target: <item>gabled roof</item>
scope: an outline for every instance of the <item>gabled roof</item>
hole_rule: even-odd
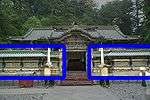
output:
[[[117,26],[99,26],[81,27],[77,25],[75,25],[71,28],[55,28],[57,27],[49,28],[33,28],[30,30],[28,32],[25,36],[13,38],[10,39],[13,40],[20,40],[20,41],[22,40],[26,41],[42,39],[56,39],[60,38],[65,35],[72,31],[80,31],[86,35],[90,36],[92,38],[96,38],[94,39],[99,38],[115,40],[124,40],[133,39],[137,39],[139,38],[134,38],[123,34]]]

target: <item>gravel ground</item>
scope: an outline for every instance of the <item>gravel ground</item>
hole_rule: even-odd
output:
[[[136,81],[132,82],[122,81],[123,82],[117,81],[113,82],[111,82],[111,87],[109,88],[104,88],[98,85],[90,86],[57,86],[53,88],[30,88],[18,89],[20,88],[12,89],[0,89],[0,100],[60,100],[58,99],[65,100],[145,100],[145,88],[141,86],[141,83]]]
[[[132,81],[131,83],[131,81],[129,82],[125,81],[127,82],[121,81],[123,82],[114,81],[116,82],[113,82],[110,89],[109,89],[113,95],[118,97],[119,98],[121,99],[119,100],[145,100],[145,98],[146,88],[141,86],[141,82],[136,81]]]

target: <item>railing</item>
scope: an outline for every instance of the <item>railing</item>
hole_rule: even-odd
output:
[[[51,75],[55,76],[56,75],[60,75],[61,76],[62,75],[61,70],[57,67],[52,67],[51,70]]]
[[[34,74],[41,76],[39,75],[44,75],[43,72],[44,69],[42,68],[8,68],[6,69],[6,68],[0,71],[0,75],[5,75],[3,76],[10,75],[20,75],[20,73],[29,73],[27,74],[31,73],[29,74],[36,73]],[[61,70],[59,67],[52,67],[50,68],[51,72],[50,74],[55,76],[56,75],[62,75]]]
[[[150,68],[148,67],[119,67],[115,66],[117,67],[109,67],[108,70],[108,75],[111,75],[117,72],[128,72],[128,73],[132,72],[130,73],[135,72],[136,74],[136,76],[138,72],[139,74],[141,72],[141,68],[145,68],[146,70],[144,71],[150,72]],[[101,75],[103,67],[93,67],[92,69],[92,73],[96,74],[97,75]]]

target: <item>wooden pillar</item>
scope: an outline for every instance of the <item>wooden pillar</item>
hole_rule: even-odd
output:
[[[4,73],[4,69],[6,66],[5,60],[6,59],[2,58],[3,59],[2,66],[3,66],[2,70]]]
[[[87,51],[85,54],[85,62],[86,72],[87,70]]]
[[[41,67],[41,62],[42,60],[39,56],[38,67]]]
[[[133,58],[129,57],[129,66],[133,68],[132,63],[132,59]]]
[[[21,69],[24,67],[23,61],[23,58],[20,59],[21,63],[20,61]]]
[[[114,68],[114,61],[113,60],[115,59],[111,58],[111,64]]]
[[[148,55],[147,59],[148,59],[147,63],[147,67],[149,67],[150,61],[150,57]]]
[[[41,63],[42,65],[43,66],[46,59],[44,58],[40,59],[43,61]]]
[[[61,74],[62,72],[62,49],[59,49],[59,66],[58,66],[60,70]]]

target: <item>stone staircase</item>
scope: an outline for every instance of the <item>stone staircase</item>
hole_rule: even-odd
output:
[[[93,81],[89,81],[87,78],[86,72],[82,71],[68,71],[67,74],[66,80],[60,81],[60,85],[65,86],[72,86],[85,85],[93,85]]]

